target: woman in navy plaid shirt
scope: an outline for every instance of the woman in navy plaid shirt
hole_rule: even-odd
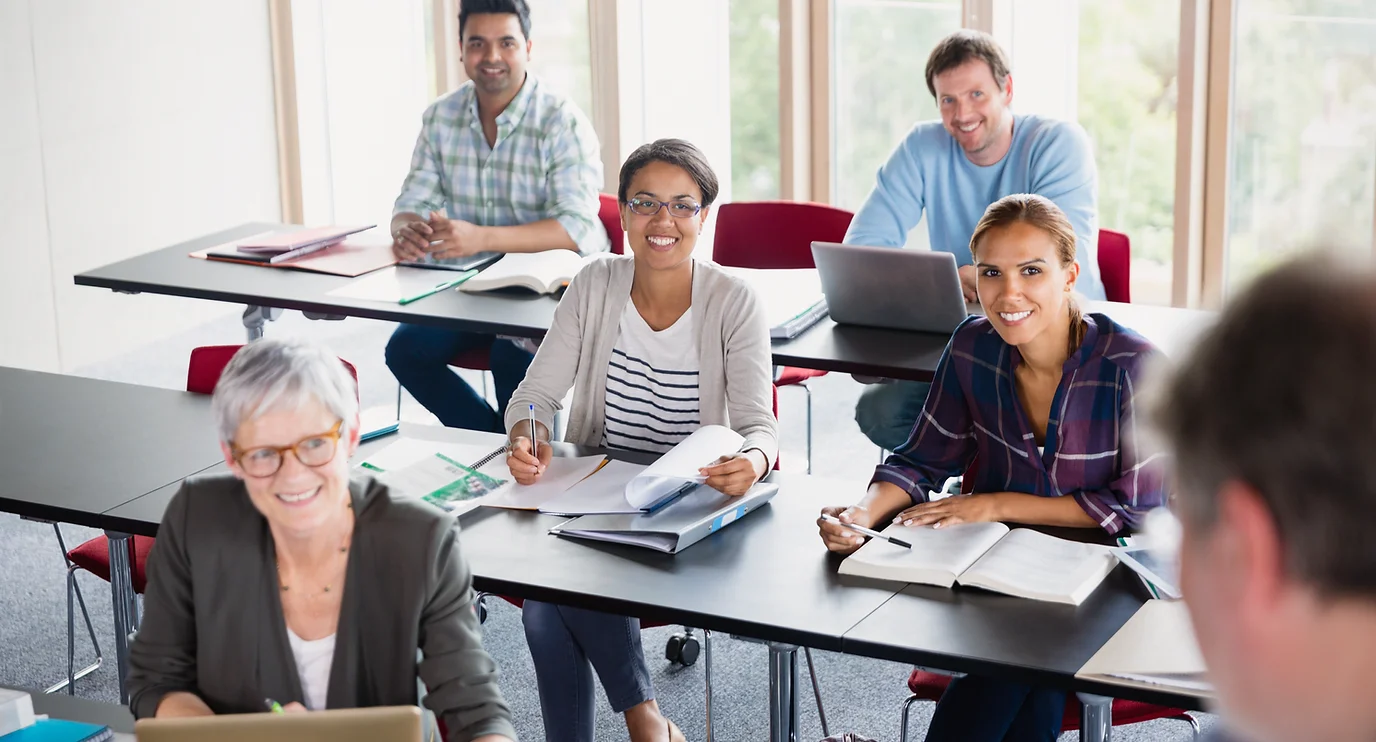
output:
[[[1019,193],[990,205],[971,237],[979,296],[988,317],[971,317],[956,330],[940,361],[925,406],[906,444],[878,467],[865,496],[856,505],[823,509],[843,521],[880,529],[890,522],[937,527],[966,522],[995,521],[1102,529],[1110,534],[1139,525],[1147,510],[1165,505],[1164,461],[1136,446],[1138,419],[1133,396],[1156,349],[1145,339],[1101,314],[1082,315],[1071,293],[1080,269],[1075,260],[1075,234],[1064,214],[1047,198]],[[953,680],[938,705],[926,738],[930,742],[953,740],[1008,742],[1055,739],[1061,730],[1065,692],[971,676]],[[822,538],[829,550],[849,554],[861,545],[863,537],[818,518]],[[969,495],[930,499],[947,478],[964,474]]]

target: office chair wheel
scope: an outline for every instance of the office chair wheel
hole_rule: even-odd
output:
[[[701,651],[701,645],[698,639],[689,630],[682,633],[676,633],[666,641],[665,656],[668,661],[686,667],[693,665],[697,660]]]

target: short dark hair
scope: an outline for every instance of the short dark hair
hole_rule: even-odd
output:
[[[935,76],[960,66],[973,59],[982,60],[988,64],[994,79],[1001,89],[1005,87],[1010,73],[1010,66],[1005,52],[991,35],[977,30],[963,29],[947,36],[938,42],[930,54],[926,67],[926,82],[930,93],[935,97]]]
[[[458,16],[458,29],[459,37],[462,41],[465,26],[469,16],[476,14],[516,14],[524,38],[529,40],[531,25],[530,10],[526,0],[461,0],[461,6]]]
[[[1256,490],[1275,522],[1287,574],[1327,596],[1376,597],[1376,550],[1369,546],[1371,524],[1376,521],[1376,382],[1376,272],[1358,260],[1324,252],[1293,259],[1266,273],[1227,306],[1214,326],[1201,337],[1180,368],[1158,389],[1153,411],[1155,422],[1175,460],[1181,518],[1206,532],[1218,519],[1217,494],[1226,481],[1238,481]]]
[[[680,167],[687,172],[699,188],[702,195],[702,206],[711,206],[719,192],[719,182],[702,151],[692,144],[682,139],[666,138],[642,145],[632,152],[621,168],[619,177],[618,198],[620,203],[626,203],[628,190],[632,179],[637,172],[652,162],[663,162]]]

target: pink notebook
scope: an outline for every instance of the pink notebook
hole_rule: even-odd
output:
[[[253,236],[235,245],[240,251],[269,253],[290,251],[311,246],[340,242],[347,236],[370,229],[376,225],[371,225],[340,227],[336,226],[317,227],[286,232],[279,232]]]

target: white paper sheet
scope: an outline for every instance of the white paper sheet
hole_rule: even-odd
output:
[[[326,295],[344,298],[393,303],[400,303],[403,299],[417,296],[439,285],[452,282],[458,275],[453,272],[393,266],[367,274],[331,291]]]
[[[531,485],[514,484],[503,492],[491,498],[486,498],[481,504],[485,506],[509,509],[535,510],[566,493],[569,489],[596,472],[605,460],[603,455],[582,457],[556,457],[552,458],[540,480]],[[507,471],[507,476],[514,479],[505,465],[505,457],[502,457],[503,466]]]
[[[611,460],[599,470],[571,487],[566,492],[540,506],[540,512],[572,516],[590,514],[636,513],[641,510],[629,503],[626,496],[628,482],[647,469],[643,466],[617,460]]]
[[[626,486],[625,499],[636,510],[642,509],[688,482],[702,483],[706,479],[699,474],[699,469],[710,464],[719,457],[736,453],[744,442],[744,437],[732,430],[720,425],[708,425],[700,428],[663,455]]]

